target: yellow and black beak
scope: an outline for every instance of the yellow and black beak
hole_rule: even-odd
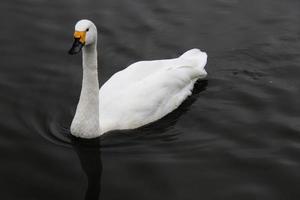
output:
[[[75,31],[74,34],[74,42],[70,50],[69,49],[69,54],[73,55],[79,53],[84,45],[85,43],[86,35],[86,31]]]

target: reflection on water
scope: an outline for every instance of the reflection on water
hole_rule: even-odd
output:
[[[85,196],[85,200],[97,200],[99,197],[101,189],[101,184],[102,166],[100,146],[100,138],[92,139],[88,140],[72,137],[72,143],[71,143],[79,158],[82,169],[85,173],[88,181],[86,194]]]
[[[298,200],[300,196],[300,157],[299,91],[300,35],[299,25],[300,13],[300,1],[258,0],[249,1],[229,0],[199,0],[112,1],[108,0],[96,1],[55,1],[1,1],[0,16],[5,22],[1,23],[0,47],[0,177],[1,199],[17,200],[22,199],[64,200],[103,199],[160,200],[229,199]],[[76,108],[81,87],[82,72],[80,56],[68,57],[67,52],[73,40],[72,36],[75,21],[82,18],[92,19],[99,28],[99,79],[101,85],[113,74],[135,61],[175,57],[192,48],[200,48],[208,53],[208,81],[197,82],[192,95],[176,110],[161,120],[136,130],[113,132],[91,141],[76,139],[69,134],[69,127]]]

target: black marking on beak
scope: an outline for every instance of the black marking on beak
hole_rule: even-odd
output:
[[[74,38],[74,42],[71,48],[68,52],[71,56],[72,55],[79,53],[84,45],[84,44],[80,42],[80,38]]]

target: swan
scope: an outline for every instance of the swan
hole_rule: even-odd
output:
[[[94,138],[112,130],[134,129],[158,120],[174,110],[190,95],[195,82],[206,77],[207,73],[204,68],[207,62],[207,54],[197,49],[193,49],[186,52],[179,57],[171,59],[144,61],[139,61],[116,73],[99,89],[97,55],[97,29],[94,23],[86,18],[77,22],[75,26],[74,38],[74,42],[69,52],[71,55],[79,53],[82,48],[82,58],[83,76],[81,92],[75,115],[72,121],[70,129],[71,134],[77,137],[86,138]]]

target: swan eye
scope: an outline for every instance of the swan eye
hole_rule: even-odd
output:
[[[87,33],[89,30],[89,28],[87,28],[86,31]]]

